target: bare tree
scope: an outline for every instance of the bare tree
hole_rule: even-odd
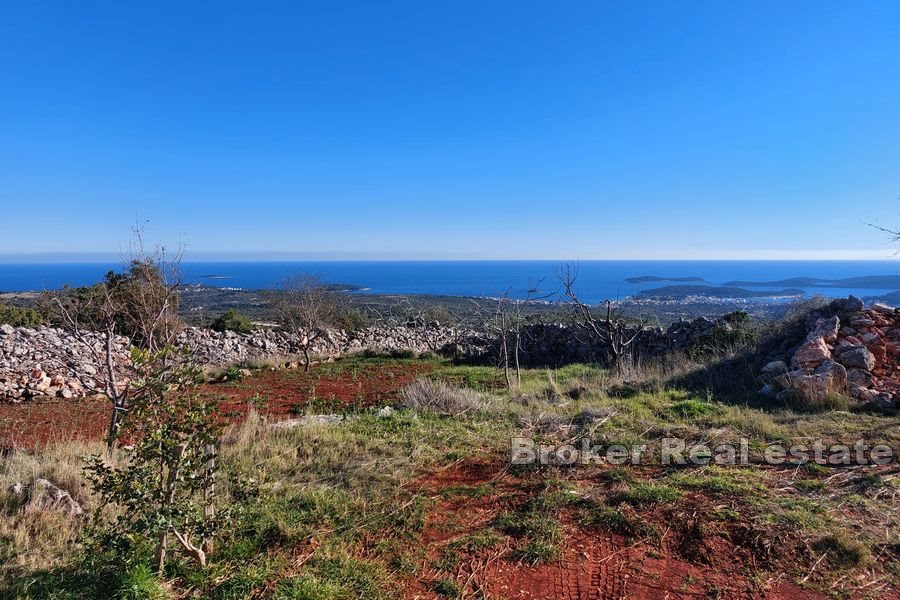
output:
[[[880,226],[876,223],[869,223],[868,225],[873,228],[885,234],[889,237],[888,244],[895,244],[900,241],[900,229],[893,228]],[[900,249],[894,253],[896,254],[900,253]]]
[[[527,335],[527,307],[532,304],[555,296],[557,292],[543,293],[537,291],[543,280],[539,280],[537,284],[530,286],[525,298],[513,298],[508,290],[498,298],[490,299],[487,310],[483,301],[475,301],[473,314],[478,315],[483,327],[497,340],[497,364],[503,371],[507,387],[511,389],[521,386],[521,355]]]
[[[44,300],[52,314],[66,327],[72,331],[75,339],[90,352],[98,372],[103,374],[103,391],[111,403],[111,414],[106,441],[108,455],[112,455],[128,406],[130,386],[127,381],[121,380],[116,350],[119,336],[129,336],[134,344],[155,353],[173,343],[180,329],[180,321],[177,313],[180,264],[184,249],[169,257],[164,246],[157,246],[153,252],[147,252],[144,247],[141,228],[135,228],[132,232],[130,256],[123,261],[123,273],[110,272],[102,282],[88,288],[65,288],[59,292],[49,294]],[[98,332],[104,341],[99,348],[90,332]]]
[[[646,322],[645,318],[641,316],[637,324],[630,326],[621,318],[613,313],[613,304],[611,300],[605,300],[605,315],[598,317],[595,313],[595,308],[581,300],[576,292],[577,267],[568,264],[561,267],[560,278],[564,289],[564,293],[572,309],[576,322],[587,331],[593,341],[605,348],[608,353],[610,366],[620,371],[622,367],[622,359],[631,352],[633,343],[641,333]]]
[[[298,274],[282,282],[282,292],[277,299],[275,308],[283,328],[297,335],[297,343],[304,357],[304,371],[308,372],[311,360],[310,354],[317,341],[325,337],[329,329],[335,325],[340,311],[340,304],[335,292],[331,291],[319,276],[307,274]]]

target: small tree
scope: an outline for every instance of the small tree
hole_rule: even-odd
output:
[[[296,335],[296,343],[304,358],[304,371],[308,372],[311,360],[310,353],[318,341],[322,339],[330,328],[335,326],[340,312],[340,305],[335,293],[317,276],[306,274],[301,274],[284,280],[275,308],[283,328]]]
[[[476,302],[474,311],[482,325],[497,340],[497,364],[503,370],[507,387],[511,389],[521,385],[521,354],[526,341],[527,329],[527,309],[531,304],[554,297],[558,292],[541,294],[537,289],[543,280],[534,285],[529,285],[529,290],[524,298],[512,298],[508,291],[496,299],[491,299],[487,306],[482,302]]]
[[[164,247],[159,246],[151,253],[145,251],[141,228],[135,228],[132,235],[131,254],[122,273],[109,272],[102,282],[90,287],[68,288],[44,296],[41,301],[50,318],[71,330],[76,340],[90,352],[98,371],[103,374],[104,382],[103,390],[112,406],[107,436],[107,454],[112,455],[128,407],[129,385],[121,380],[116,350],[117,338],[122,335],[129,336],[134,344],[152,352],[158,352],[174,342],[181,326],[178,315],[181,249],[173,256],[168,256]],[[102,349],[95,346],[91,335],[92,331],[100,333],[103,339]]]
[[[190,365],[190,357],[186,351],[168,347],[156,352],[133,347],[131,357],[137,377],[132,383],[129,418],[123,431],[134,444],[123,467],[111,466],[99,456],[92,457],[87,468],[93,489],[101,496],[97,514],[109,505],[121,507],[121,515],[102,536],[108,545],[119,554],[133,552],[139,545],[150,544],[154,549],[154,568],[159,574],[163,570],[170,538],[174,537],[183,551],[201,566],[206,566],[208,544],[225,516],[213,510],[215,474],[214,450],[221,427],[215,417],[216,401],[203,398],[195,392],[198,370]]]
[[[564,265],[560,275],[566,297],[572,309],[573,315],[577,324],[586,330],[591,339],[606,350],[610,366],[620,373],[622,366],[622,359],[631,352],[633,343],[641,333],[646,322],[642,316],[636,325],[631,326],[618,316],[613,313],[613,302],[607,299],[603,316],[596,316],[593,307],[581,301],[576,292],[577,268],[570,265]]]
[[[220,332],[231,331],[239,333],[249,333],[253,331],[254,325],[250,318],[234,309],[229,309],[224,313],[215,318],[210,325],[211,329]]]

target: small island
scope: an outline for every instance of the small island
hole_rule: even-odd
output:
[[[648,275],[643,276],[633,277],[624,279],[627,283],[638,284],[645,283],[668,282],[679,282],[683,283],[692,282],[701,282],[706,281],[702,278],[698,277],[664,277]]]
[[[638,296],[678,300],[682,300],[690,296],[698,296],[716,298],[733,298],[737,299],[775,297],[784,297],[803,296],[804,290],[792,288],[776,291],[755,291],[733,286],[683,285],[673,285],[645,290],[638,292]]]

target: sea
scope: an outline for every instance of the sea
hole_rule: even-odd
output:
[[[185,284],[237,289],[275,289],[289,276],[302,273],[317,274],[327,283],[351,286],[361,293],[389,295],[410,294],[495,297],[504,294],[522,298],[529,293],[552,294],[560,289],[559,273],[564,263],[557,261],[315,261],[293,262],[184,262],[181,267]],[[582,300],[595,303],[605,299],[625,299],[645,289],[683,284],[677,281],[650,281],[631,283],[626,279],[647,276],[661,278],[700,278],[689,284],[720,285],[734,280],[760,282],[802,277],[830,280],[864,276],[900,275],[900,260],[860,261],[616,261],[583,261],[566,263],[577,268],[577,289]],[[110,270],[121,270],[120,263],[0,263],[0,292],[54,290],[66,285],[81,286],[97,282]],[[787,287],[803,289],[807,295],[875,297],[895,291],[899,288],[808,287],[792,285]],[[778,288],[744,285],[745,289],[774,291]]]

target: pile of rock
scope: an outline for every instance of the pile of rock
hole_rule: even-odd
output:
[[[831,315],[819,314],[810,324],[810,329],[804,341],[790,352],[790,360],[774,360],[765,365],[763,372],[772,380],[763,389],[763,393],[776,395],[783,399],[793,394],[805,399],[822,398],[830,393],[846,393],[858,401],[884,408],[896,407],[896,396],[900,390],[900,311],[879,303],[866,310],[862,301],[850,295],[849,299],[834,301],[823,311]]]

